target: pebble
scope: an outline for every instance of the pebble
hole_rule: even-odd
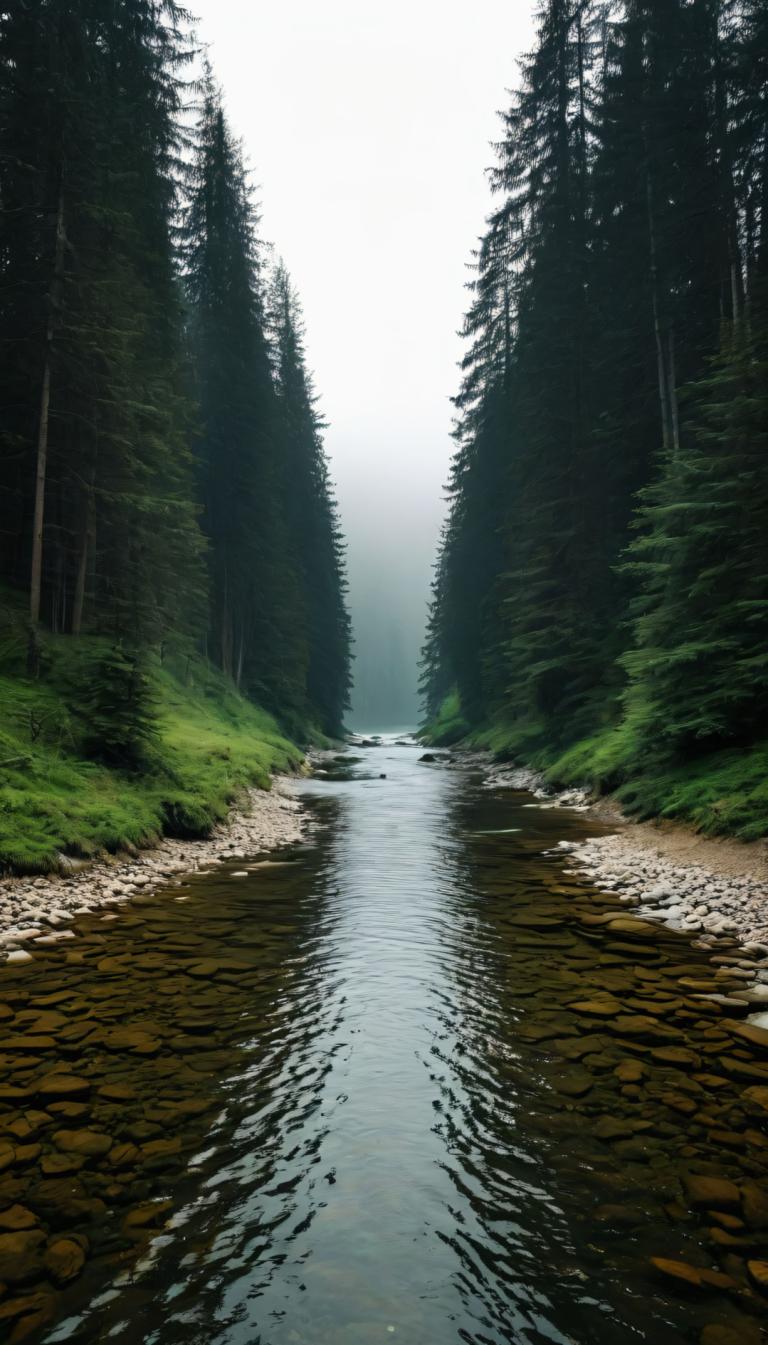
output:
[[[120,904],[216,862],[229,862],[285,845],[297,844],[304,836],[306,824],[299,801],[289,796],[277,781],[269,791],[250,790],[247,811],[235,814],[206,840],[196,841],[191,851],[188,842],[166,838],[156,848],[133,857],[107,857],[72,872],[62,856],[62,873],[42,877],[12,877],[0,879],[0,958],[15,965],[33,961],[35,943],[47,948],[74,937],[68,926],[75,917]],[[248,876],[243,869],[231,874],[237,878]],[[109,913],[102,918],[110,920],[118,917]]]

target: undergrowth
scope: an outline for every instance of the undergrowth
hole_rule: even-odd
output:
[[[151,752],[140,770],[121,770],[89,759],[86,681],[107,643],[91,637],[46,639],[40,678],[30,681],[23,671],[24,635],[5,622],[0,647],[0,872],[43,873],[60,868],[62,856],[91,857],[101,852],[149,845],[162,834],[205,837],[248,785],[269,788],[271,773],[298,768],[304,752],[283,733],[274,718],[239,695],[232,683],[198,656],[170,657],[151,666],[157,730]]]
[[[538,769],[553,786],[585,787],[597,795],[613,794],[626,814],[636,820],[663,818],[686,824],[703,834],[732,836],[747,842],[768,837],[768,741],[761,741],[750,747],[725,749],[678,763],[641,750],[629,723],[620,724],[579,740],[563,751],[541,748],[537,727],[511,725],[500,722],[470,730],[462,719],[458,696],[454,692],[421,735],[428,744],[462,744],[487,749],[499,760],[510,760]],[[442,736],[446,724],[450,729],[464,723],[464,732],[448,738]]]

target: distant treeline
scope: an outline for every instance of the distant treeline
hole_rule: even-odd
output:
[[[284,267],[272,264],[260,238],[247,173],[211,74],[192,78],[199,61],[188,16],[170,0],[27,0],[0,6],[0,582],[29,596],[29,671],[44,670],[45,633],[106,636],[110,650],[99,675],[129,677],[147,651],[200,648],[246,693],[297,732],[311,723],[330,733],[339,730],[349,695],[350,630],[346,609],[343,548],[323,443],[323,427],[307,366],[300,304]]]
[[[437,565],[423,676],[428,710],[434,716],[456,687],[443,716],[456,732],[489,723],[502,727],[506,748],[526,759],[611,730],[615,763],[689,760],[701,753],[751,744],[768,729],[768,6],[764,0],[547,0],[540,8],[536,49],[523,61],[492,174],[498,202],[477,252],[450,486],[450,512]]]

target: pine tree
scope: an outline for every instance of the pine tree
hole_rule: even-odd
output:
[[[3,506],[14,510],[4,570],[16,583],[29,585],[33,653],[41,618],[55,631],[79,633],[86,619],[149,642],[195,619],[189,597],[199,589],[199,543],[184,422],[187,413],[182,374],[181,313],[171,237],[175,192],[173,161],[178,144],[179,70],[187,53],[175,6],[150,0],[81,0],[75,5],[39,0],[4,14],[0,32],[0,60],[7,75],[0,104],[0,130],[4,146],[0,182],[3,204],[0,284],[9,301],[3,305],[2,342],[9,355],[2,382],[8,467],[0,483]]]
[[[706,376],[690,389],[691,431],[682,450],[670,459],[660,480],[646,489],[642,537],[634,544],[632,567],[642,583],[635,605],[637,647],[624,657],[632,679],[627,696],[629,720],[639,740],[658,756],[686,756],[731,745],[746,746],[762,733],[768,720],[768,552],[765,535],[768,515],[768,331],[756,336],[740,321],[726,337],[723,350]]]
[[[311,714],[326,734],[337,734],[342,730],[344,712],[348,706],[351,629],[345,603],[344,548],[322,437],[325,426],[317,409],[317,399],[306,363],[304,327],[300,302],[284,265],[278,263],[272,278],[269,308],[275,379],[279,408],[284,507],[299,566],[308,627],[307,695]]]

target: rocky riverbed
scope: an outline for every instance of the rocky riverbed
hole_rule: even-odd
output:
[[[559,849],[568,853],[571,866],[566,872],[587,877],[600,891],[614,894],[638,915],[663,922],[667,927],[695,935],[703,945],[714,945],[722,935],[736,940],[747,957],[742,969],[745,986],[756,1001],[768,1001],[768,846],[699,837],[684,828],[674,827],[665,830],[651,824],[627,823],[615,810],[607,815],[620,828],[611,834],[595,836],[579,843],[561,841]],[[605,804],[595,804],[584,790],[557,791],[548,790],[541,777],[531,770],[499,766],[489,769],[488,784],[533,793],[537,807],[569,809],[606,815]]]
[[[74,937],[69,926],[75,918],[104,907],[116,906],[139,894],[178,884],[182,875],[203,871],[223,862],[228,863],[300,841],[307,823],[299,802],[277,781],[270,791],[251,789],[245,804],[205,840],[164,839],[157,847],[131,856],[122,854],[79,865],[72,862],[67,873],[38,877],[11,877],[0,880],[0,948],[9,962],[23,962],[31,959],[30,946],[50,947]]]

